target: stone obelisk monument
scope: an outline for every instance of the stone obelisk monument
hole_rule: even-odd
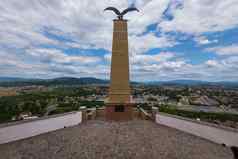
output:
[[[129,64],[128,43],[127,20],[123,20],[123,15],[130,11],[138,10],[135,8],[129,8],[125,10],[121,13],[115,8],[111,7],[109,7],[104,10],[111,10],[118,14],[118,19],[114,20],[113,23],[113,37],[112,48],[111,71],[111,76],[109,94],[109,100],[106,107],[106,118],[109,120],[114,120],[118,121],[127,120],[131,120],[133,117],[133,105],[131,102],[131,95],[129,75]]]

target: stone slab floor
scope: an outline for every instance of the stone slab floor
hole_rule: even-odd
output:
[[[115,159],[192,159],[232,159],[233,155],[229,148],[211,142],[177,130],[154,123],[150,121],[137,120],[126,122],[109,122],[101,120],[92,120],[77,126],[63,129],[23,140],[18,141],[6,144],[0,145],[0,158],[3,159]]]

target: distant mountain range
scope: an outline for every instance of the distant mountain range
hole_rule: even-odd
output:
[[[0,77],[0,82],[13,82],[27,80],[23,78],[10,77]]]
[[[19,86],[38,85],[43,85],[47,86],[58,85],[70,85],[97,84],[109,84],[109,80],[105,80],[89,77],[79,78],[67,77],[63,77],[51,79],[28,79],[24,78],[6,77],[0,77],[0,86]],[[193,86],[220,86],[233,88],[234,87],[238,87],[238,81],[236,82],[229,82],[225,81],[217,82],[211,82],[195,80],[175,80],[171,81],[161,81],[141,82],[130,82],[133,84],[137,84],[156,85],[174,85]]]
[[[4,77],[0,77],[0,86],[21,86],[38,85],[50,86],[55,85],[75,85],[92,84],[107,84],[110,82],[107,80],[105,80],[94,78],[89,77],[81,78],[63,77],[51,79],[26,79],[22,78]]]
[[[232,81],[227,81],[211,82],[206,81],[192,80],[173,80],[171,81],[156,81],[146,82],[147,84],[152,85],[175,85],[192,86],[212,86],[229,87],[238,87],[238,81],[236,82],[234,81],[230,82]]]

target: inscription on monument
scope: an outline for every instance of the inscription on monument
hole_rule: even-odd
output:
[[[116,106],[115,107],[115,112],[124,112],[125,110],[125,106],[123,105],[118,105]]]

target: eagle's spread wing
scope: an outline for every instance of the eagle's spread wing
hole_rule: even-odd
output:
[[[105,11],[109,10],[114,12],[115,14],[120,15],[121,15],[120,11],[114,7],[108,7],[103,10]]]
[[[123,16],[129,12],[134,11],[140,12],[139,11],[138,9],[134,7],[131,7],[126,9],[120,14]]]

